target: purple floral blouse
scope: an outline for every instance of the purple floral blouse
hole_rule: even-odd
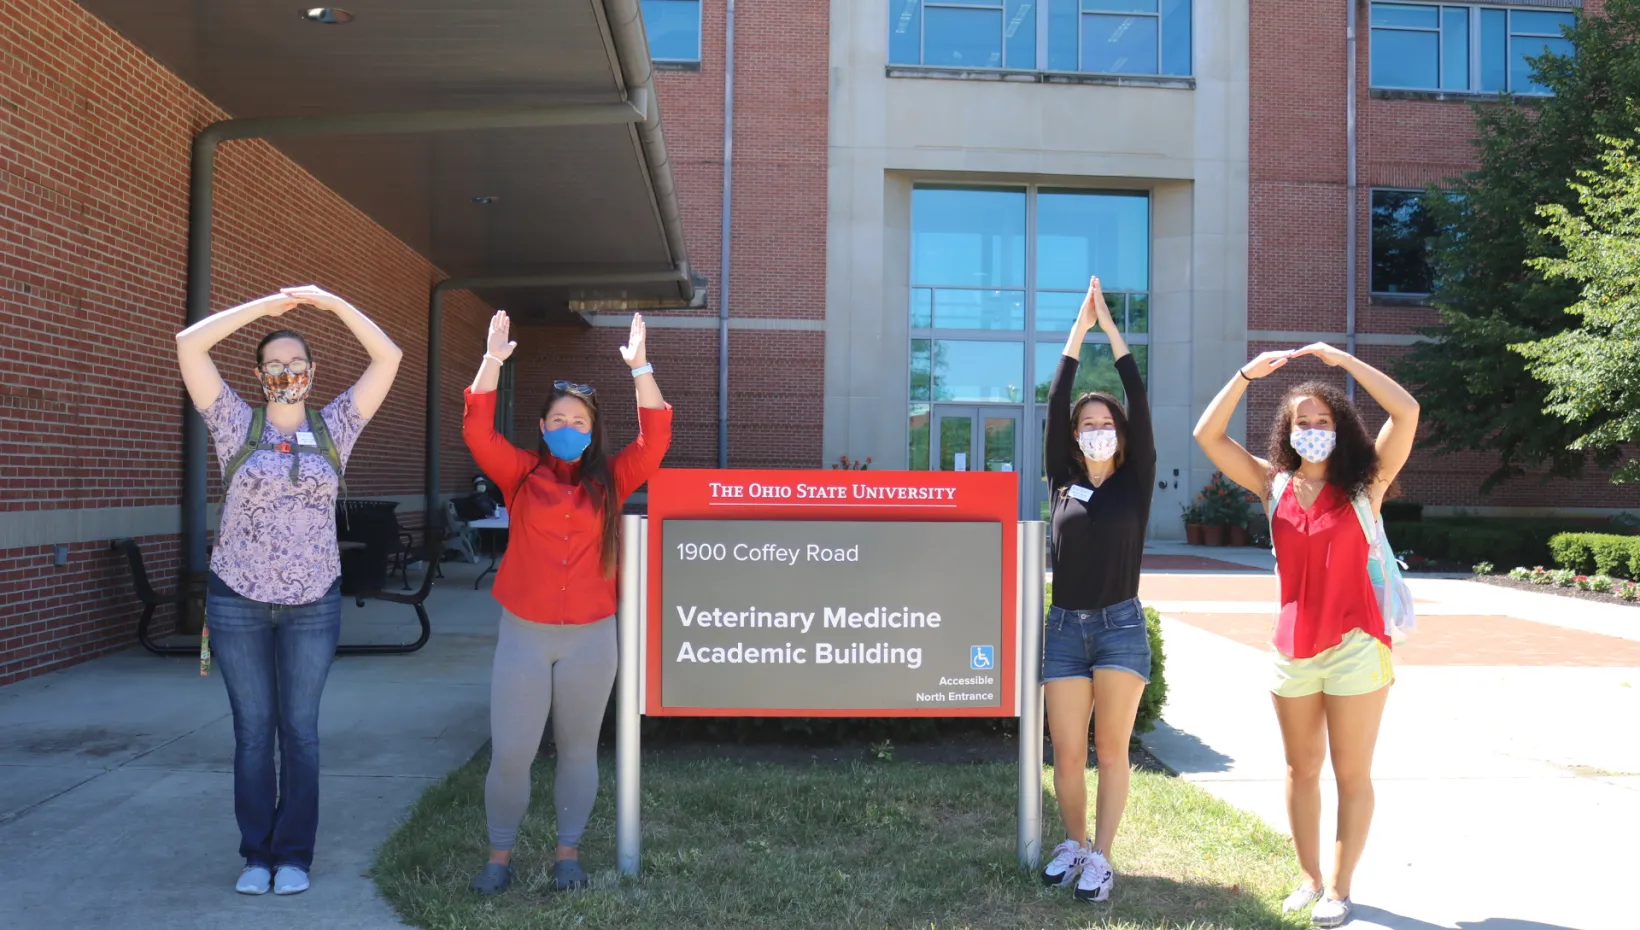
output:
[[[237,594],[259,602],[284,605],[309,604],[322,598],[341,572],[334,510],[340,481],[324,456],[311,446],[301,453],[298,482],[290,479],[291,454],[268,451],[253,452],[242,464],[226,494],[210,569]],[[212,435],[220,468],[224,468],[245,443],[253,411],[227,384],[211,407],[200,412]],[[351,388],[320,410],[344,466],[366,421],[355,406]],[[263,443],[296,442],[296,435],[284,435],[269,421],[262,436]]]

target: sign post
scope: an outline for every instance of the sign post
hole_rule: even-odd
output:
[[[618,631],[616,818],[618,868],[635,875],[640,861],[639,716],[994,716],[1020,719],[1018,861],[1031,868],[1040,857],[1042,734],[1040,669],[1045,533],[1041,522],[1017,522],[1017,474],[664,470],[650,481],[650,518],[624,517]]]

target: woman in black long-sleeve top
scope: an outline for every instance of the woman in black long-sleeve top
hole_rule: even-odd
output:
[[[1077,898],[1094,902],[1108,900],[1115,878],[1108,857],[1129,792],[1129,744],[1140,700],[1150,675],[1152,655],[1138,594],[1141,561],[1156,469],[1154,438],[1143,378],[1104,301],[1098,279],[1093,278],[1055,373],[1049,395],[1045,461],[1052,492],[1052,540],[1053,600],[1044,637],[1043,666],[1048,724],[1054,752],[1054,782],[1067,837],[1042,873],[1045,883],[1062,886],[1075,883]],[[1128,403],[1126,409],[1113,395],[1091,391],[1071,402],[1083,341],[1095,324],[1108,336]],[[1088,842],[1085,773],[1090,717],[1097,706],[1093,736],[1098,763],[1095,836]]]

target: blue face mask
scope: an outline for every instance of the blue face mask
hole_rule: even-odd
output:
[[[561,460],[568,462],[577,461],[588,447],[591,440],[590,432],[584,433],[566,425],[543,431],[543,439],[550,453]]]

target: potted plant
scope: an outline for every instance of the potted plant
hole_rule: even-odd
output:
[[[1203,512],[1199,500],[1181,508],[1186,531],[1186,542],[1190,545],[1203,545]]]
[[[1205,545],[1220,546],[1226,545],[1233,528],[1241,530],[1241,545],[1246,543],[1245,530],[1247,493],[1231,482],[1220,472],[1215,471],[1200,496],[1204,513],[1204,527],[1203,534]]]

